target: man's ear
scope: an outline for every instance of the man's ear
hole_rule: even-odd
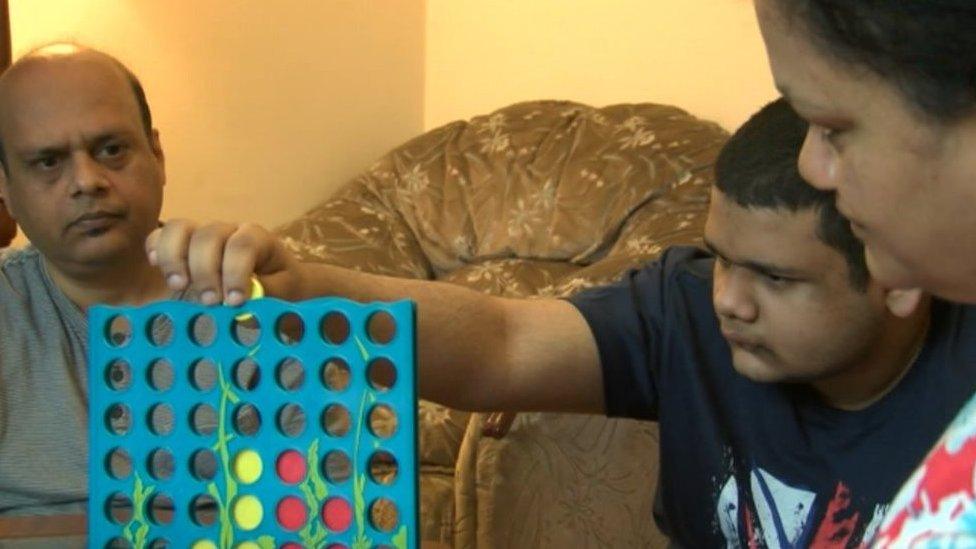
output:
[[[155,127],[151,132],[150,145],[153,154],[159,163],[163,176],[163,186],[166,180],[165,173],[165,157],[161,143],[159,132]]]
[[[894,315],[900,318],[907,318],[915,312],[926,297],[925,292],[918,288],[910,288],[908,289],[897,289],[887,290],[886,299],[886,305],[889,311]]]

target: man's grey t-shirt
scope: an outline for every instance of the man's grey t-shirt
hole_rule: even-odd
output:
[[[40,254],[33,246],[22,249],[0,252],[0,513],[33,514],[82,512],[87,495],[88,416],[87,323],[83,312],[57,288],[46,271]]]

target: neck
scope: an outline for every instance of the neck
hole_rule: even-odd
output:
[[[895,388],[915,363],[925,343],[930,319],[930,307],[927,303],[906,319],[892,319],[866,357],[862,358],[857,365],[845,369],[838,374],[814,381],[809,384],[826,404],[837,409],[852,411],[863,409],[875,403]]]
[[[45,266],[53,281],[65,295],[83,311],[95,304],[122,305],[139,305],[166,297],[169,293],[163,277],[160,271],[148,263],[147,259],[141,253],[128,260],[96,267],[74,268],[65,268],[54,263],[45,258]]]

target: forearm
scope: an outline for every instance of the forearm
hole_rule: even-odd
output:
[[[396,278],[369,274],[324,264],[302,264],[296,293],[287,297],[299,299],[330,295],[344,297],[362,302],[410,299],[417,304],[418,380],[420,396],[455,408],[473,410],[494,408],[505,397],[498,392],[509,385],[510,360],[514,358],[509,346],[511,328],[506,318],[505,300],[446,283]]]

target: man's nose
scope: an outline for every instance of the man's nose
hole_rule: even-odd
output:
[[[72,158],[72,163],[73,167],[71,176],[72,180],[73,194],[87,195],[94,194],[98,194],[104,191],[109,186],[107,175],[103,166],[87,154],[79,153]]]
[[[747,322],[752,322],[756,319],[758,310],[752,292],[747,273],[742,269],[733,268],[716,269],[714,279],[713,300],[716,313],[720,316]]]

